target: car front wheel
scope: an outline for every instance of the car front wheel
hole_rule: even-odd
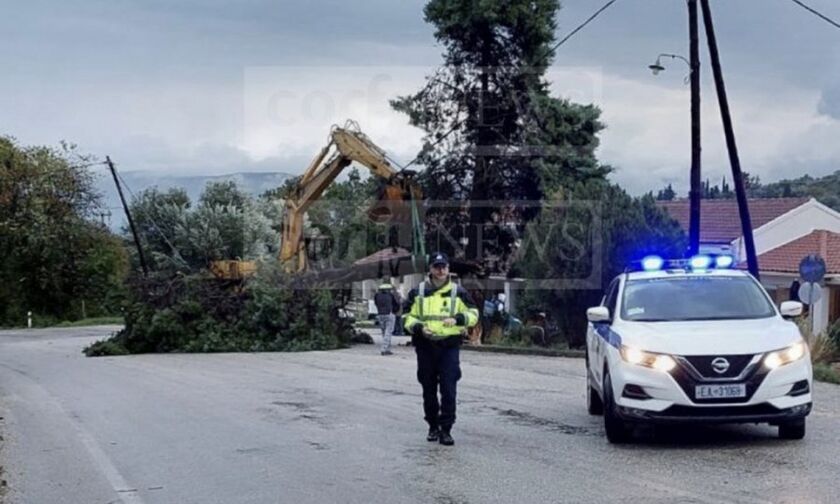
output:
[[[779,437],[782,439],[799,440],[804,438],[806,431],[806,422],[804,418],[802,419],[785,423],[779,425]]]
[[[587,410],[590,415],[602,415],[604,411],[603,403],[592,383],[592,378],[589,369],[587,368],[586,392],[587,404]]]
[[[607,440],[611,443],[616,444],[624,443],[630,440],[630,431],[627,424],[618,416],[616,411],[617,407],[613,397],[613,391],[610,376],[606,373],[604,379],[603,388],[604,392],[604,422]]]

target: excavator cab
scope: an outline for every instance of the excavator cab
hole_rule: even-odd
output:
[[[389,223],[411,225],[412,203],[422,201],[422,193],[419,187],[413,180],[417,172],[406,170],[397,174],[380,187],[377,201],[368,212],[368,216],[371,221],[382,224]]]

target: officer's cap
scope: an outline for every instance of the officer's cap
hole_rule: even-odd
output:
[[[445,253],[441,252],[435,252],[431,257],[431,266],[449,266],[449,261],[448,257]]]

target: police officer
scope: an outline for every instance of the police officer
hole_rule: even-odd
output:
[[[463,335],[478,322],[478,310],[472,299],[464,288],[452,282],[449,275],[449,260],[445,253],[437,252],[432,257],[429,277],[409,293],[405,306],[405,329],[411,334],[417,357],[417,379],[422,384],[425,419],[429,426],[427,440],[431,442],[437,441],[446,446],[455,444],[451,434],[451,428],[455,421],[456,403],[456,385],[461,376],[459,357],[459,349]],[[438,398],[438,387],[440,391],[440,402]]]

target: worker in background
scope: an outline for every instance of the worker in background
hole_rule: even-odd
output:
[[[394,292],[393,286],[389,283],[383,282],[380,286],[378,291],[374,297],[374,301],[376,306],[379,324],[382,332],[381,356],[392,355],[390,350],[396,315],[400,312],[400,303],[398,298]]]
[[[468,328],[476,325],[478,321],[478,309],[471,297],[464,288],[451,281],[449,273],[449,261],[446,254],[439,252],[432,255],[429,277],[410,292],[405,304],[405,328],[411,335],[417,358],[417,377],[422,387],[425,419],[429,426],[427,438],[429,442],[437,441],[446,446],[455,444],[450,432],[456,417],[456,387],[461,375],[459,353],[461,341]]]

